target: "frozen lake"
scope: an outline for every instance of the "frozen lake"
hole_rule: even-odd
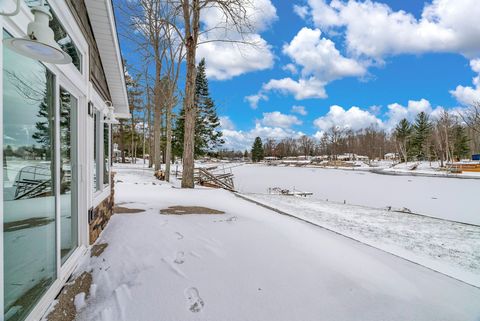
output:
[[[431,177],[382,175],[358,170],[358,171],[315,168],[279,167],[260,165],[245,165],[232,169],[235,176],[235,186],[238,191],[245,193],[267,193],[269,187],[279,187],[292,190],[293,188],[314,193],[312,198],[350,204],[384,208],[388,206],[395,208],[407,208],[413,212],[440,218],[480,225],[480,203],[477,199],[480,187],[480,179],[466,179]]]

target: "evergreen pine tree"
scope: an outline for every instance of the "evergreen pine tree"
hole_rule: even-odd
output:
[[[407,162],[408,160],[410,148],[412,131],[412,127],[408,121],[408,120],[404,118],[399,123],[396,127],[394,133],[400,152],[402,161]]]
[[[420,112],[417,116],[415,122],[413,126],[413,137],[412,146],[414,150],[416,158],[419,160],[426,160],[428,155],[430,154],[430,149],[431,143],[430,141],[432,129],[432,125],[429,119],[429,116],[424,112]]]
[[[260,137],[256,137],[252,147],[251,153],[252,161],[254,162],[258,162],[264,159],[264,153],[262,141]]]
[[[176,119],[174,128],[173,132],[172,149],[172,153],[177,157],[182,157],[183,153],[184,130],[184,126],[185,112],[183,107],[182,107],[179,114]]]
[[[210,96],[208,82],[206,74],[206,64],[205,59],[202,59],[197,68],[195,95],[195,103],[197,111],[196,131],[195,148],[195,156],[202,156],[223,145],[222,132],[218,130],[220,123],[219,119],[216,113],[216,109],[214,101]]]
[[[469,155],[470,150],[469,145],[469,139],[467,135],[466,131],[464,127],[460,125],[456,125],[453,130],[453,156],[458,159],[467,158]]]
[[[216,107],[214,101],[210,96],[208,82],[206,75],[206,66],[205,59],[202,59],[197,68],[195,92],[196,119],[195,128],[195,144],[194,149],[195,157],[203,156],[214,151],[224,144],[222,137],[222,133],[219,129],[220,125],[220,121],[216,111]],[[184,120],[184,110],[182,106],[180,114],[176,121],[174,132],[175,137],[173,150],[175,155],[180,156],[183,154]]]
[[[46,94],[44,100],[40,103],[39,108],[37,115],[38,120],[35,124],[36,131],[33,133],[32,137],[36,142],[40,144],[40,148],[38,150],[34,145],[31,152],[38,152],[41,156],[43,153],[48,161],[51,156],[51,151],[52,147],[51,143],[53,138],[53,119],[51,116],[52,111],[50,106],[48,104],[49,102]]]

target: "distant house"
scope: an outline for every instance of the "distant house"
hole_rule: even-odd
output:
[[[337,156],[337,160],[346,161],[367,161],[370,159],[366,156],[359,155],[352,153],[348,153],[340,155]]]
[[[17,53],[7,47],[8,39],[26,37],[27,25],[35,19],[30,9],[40,1],[21,0],[19,13],[13,16],[0,16],[2,31],[1,53],[0,70],[2,77],[0,110],[2,125],[2,174],[0,222],[4,223],[0,233],[0,243],[4,255],[0,256],[0,310],[4,314],[0,319],[6,321],[39,320],[62,288],[90,244],[95,241],[111,216],[113,209],[111,165],[111,132],[110,117],[113,113],[118,118],[128,117],[129,113],[124,73],[111,0],[48,0],[48,7],[52,15],[50,23],[63,58],[68,56],[72,63],[58,64],[42,62]],[[0,11],[13,11],[16,1],[6,0],[0,3]]]
[[[396,153],[388,153],[384,155],[384,159],[387,160],[397,160],[399,157],[400,156]]]
[[[475,161],[480,161],[480,154],[476,154],[472,155],[472,160]]]

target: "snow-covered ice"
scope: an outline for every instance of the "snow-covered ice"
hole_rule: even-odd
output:
[[[440,218],[480,225],[480,204],[478,200],[478,193],[480,186],[480,179],[468,179],[437,177],[405,176],[383,175],[360,170],[344,170],[313,168],[279,167],[260,165],[247,165],[233,168],[233,172],[235,176],[235,187],[242,193],[266,193],[269,187],[279,187],[287,189],[296,189],[314,193],[313,198],[320,200],[326,200],[358,205],[385,208],[390,206],[396,208],[407,208],[413,212]]]
[[[244,196],[285,213],[305,220],[333,231],[407,259],[451,276],[473,285],[480,287],[480,226],[452,222],[425,216],[358,206],[341,204],[300,197],[262,194],[249,194]]]
[[[200,188],[193,190],[178,189],[153,179],[151,172],[133,169],[117,169],[116,201],[125,207],[143,209],[144,213],[115,215],[97,242],[109,244],[101,256],[91,258],[87,255],[75,272],[92,271],[95,295],[86,299],[86,306],[78,312],[77,321],[179,321],[198,320],[221,321],[314,321],[318,320],[341,321],[417,320],[476,321],[480,318],[480,289],[466,284],[418,265],[291,217],[284,216],[241,199],[226,191]],[[175,205],[190,206],[202,206],[224,211],[224,215],[161,215],[160,210]]]

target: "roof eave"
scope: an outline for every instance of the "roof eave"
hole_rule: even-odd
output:
[[[125,78],[122,57],[116,27],[113,6],[111,0],[85,0],[85,2],[92,27],[105,74],[113,105],[115,109],[115,113],[121,115],[129,115],[128,97],[125,82]],[[104,20],[107,16],[107,21]],[[112,58],[112,51],[114,55]]]

